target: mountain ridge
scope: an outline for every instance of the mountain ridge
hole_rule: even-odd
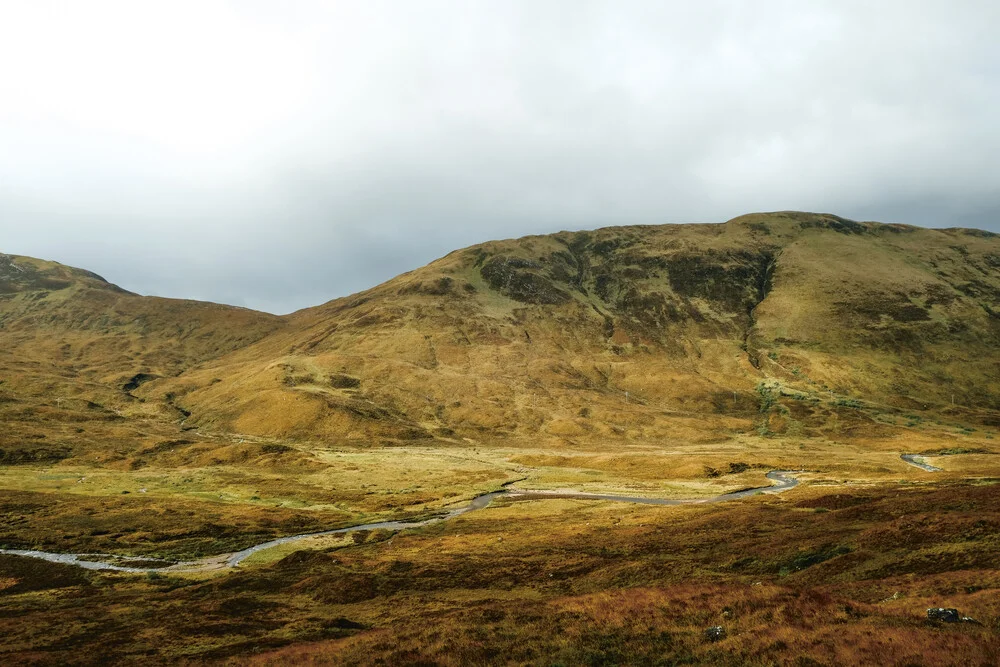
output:
[[[0,582],[14,657],[223,660],[263,646],[271,663],[319,657],[341,662],[455,661],[455,645],[482,646],[487,629],[490,650],[461,654],[474,663],[512,655],[520,661],[653,662],[672,650],[689,662],[738,659],[779,662],[803,655],[834,663],[907,662],[929,654],[942,663],[985,664],[994,654],[1000,463],[1000,238],[987,234],[855,222],[827,214],[751,214],[721,224],[614,228],[494,241],[459,250],[367,290],[282,317],[219,305],[132,295],[87,272],[27,258],[7,259],[8,288],[0,296],[0,543]],[[198,560],[189,571],[159,569],[144,576],[72,570],[70,565],[22,557],[26,550],[64,561],[74,554],[141,568]],[[723,504],[702,501],[765,486],[777,471],[795,471],[796,490]],[[979,621],[950,629],[928,626],[927,609],[958,608]],[[563,652],[567,636],[614,652]],[[728,628],[730,645],[705,642],[710,623]],[[254,545],[268,545],[232,569],[225,564]],[[496,498],[483,512],[462,512],[484,498]]]
[[[994,313],[1000,304],[993,259],[998,251],[993,235],[854,222],[836,216],[782,213],[748,215],[717,224],[616,227],[488,242],[462,249],[371,289],[292,314],[283,330],[207,364],[213,368],[164,383],[204,426],[279,437],[430,437],[437,433],[534,436],[548,428],[550,440],[585,436],[610,437],[627,427],[606,421],[601,428],[577,415],[581,401],[598,400],[592,411],[611,411],[624,394],[668,408],[716,413],[721,394],[736,392],[735,404],[754,403],[757,383],[771,378],[805,389],[794,369],[817,386],[828,385],[841,400],[863,397],[913,406],[942,402],[933,373],[915,379],[924,389],[911,399],[883,379],[903,359],[927,358],[946,367],[933,371],[946,376],[962,360],[950,337],[978,347],[986,360],[998,341]],[[962,394],[963,405],[996,409],[996,387],[987,372],[976,377]],[[657,389],[657,376],[689,387],[690,391]],[[659,437],[673,429],[639,429],[638,437]],[[254,389],[252,399],[239,395],[235,380]],[[218,409],[221,403],[239,404],[248,401],[240,410]],[[358,386],[339,388],[325,385],[356,381]],[[510,424],[536,424],[511,432]],[[943,276],[932,265],[949,265]],[[636,361],[649,367],[636,373]]]
[[[423,440],[534,439],[557,444],[599,439],[724,438],[750,431],[828,435],[830,419],[847,404],[878,405],[890,410],[948,410],[952,402],[989,423],[1000,406],[995,349],[1000,342],[1000,238],[990,232],[853,221],[830,214],[782,212],[747,214],[723,223],[626,226],[492,241],[463,248],[367,290],[280,317],[224,305],[135,296],[86,271],[70,275],[80,284],[0,296],[0,324],[9,354],[26,349],[64,376],[81,373],[109,390],[118,408],[183,419],[186,427],[267,437],[392,442]],[[762,417],[760,409],[764,387],[803,398]],[[63,349],[34,349],[41,334],[63,336]],[[866,433],[885,430],[860,413],[847,420]],[[74,270],[56,265],[37,269],[45,276]]]

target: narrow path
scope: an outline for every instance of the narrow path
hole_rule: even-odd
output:
[[[400,530],[420,527],[449,520],[470,512],[488,507],[498,496],[520,501],[559,498],[590,500],[600,500],[668,506],[724,502],[743,498],[761,493],[779,493],[797,486],[800,481],[789,471],[771,471],[766,474],[767,479],[776,483],[766,487],[756,487],[708,498],[678,500],[588,493],[568,491],[552,491],[509,488],[476,496],[466,506],[451,510],[444,514],[417,521],[388,521],[362,524],[333,530],[295,535],[274,539],[237,552],[190,561],[152,567],[146,564],[160,559],[144,557],[122,557],[105,554],[63,554],[32,550],[0,549],[0,554],[37,558],[51,562],[73,565],[86,569],[138,573],[161,572],[198,572],[236,567],[254,553],[277,546],[309,538],[381,529]]]

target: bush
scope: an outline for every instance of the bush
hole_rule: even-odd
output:
[[[847,407],[857,409],[863,408],[864,406],[862,402],[856,399],[852,398],[840,398],[835,401],[835,406]]]
[[[763,382],[761,382],[756,389],[759,401],[759,412],[762,414],[766,414],[777,403],[777,397],[773,387]]]

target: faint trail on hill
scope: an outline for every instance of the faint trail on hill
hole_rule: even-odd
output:
[[[498,496],[520,501],[560,498],[564,499],[599,500],[667,506],[716,503],[740,499],[763,493],[779,493],[798,486],[799,480],[791,475],[793,471],[769,471],[765,477],[776,484],[765,487],[756,487],[700,499],[667,499],[565,491],[534,490],[506,488],[476,496],[464,507],[453,509],[444,514],[417,521],[386,521],[363,524],[326,531],[300,534],[274,539],[231,554],[218,555],[194,561],[181,562],[157,567],[129,566],[129,562],[146,563],[160,559],[144,557],[120,557],[104,554],[63,554],[32,550],[0,549],[0,554],[37,558],[51,562],[77,566],[91,570],[106,570],[130,573],[171,572],[200,572],[235,567],[257,552],[304,539],[382,529],[394,531],[420,527],[449,520],[470,512],[488,507]],[[503,485],[505,487],[522,480],[514,480]],[[107,558],[109,561],[89,560],[92,558]]]
[[[938,472],[943,469],[926,463],[922,456],[914,454],[902,454],[900,458],[907,463],[928,472]]]

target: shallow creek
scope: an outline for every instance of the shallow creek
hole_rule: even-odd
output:
[[[713,497],[694,499],[669,499],[564,491],[527,490],[508,488],[476,496],[465,506],[417,521],[388,521],[369,523],[325,531],[286,536],[258,544],[232,554],[226,554],[197,560],[174,563],[148,557],[127,557],[102,554],[67,554],[30,550],[0,549],[0,554],[23,556],[90,569],[137,573],[160,572],[191,572],[235,567],[254,553],[281,545],[310,538],[382,529],[394,531],[415,528],[450,520],[467,513],[488,507],[497,497],[520,501],[560,498],[610,501],[668,506],[724,502],[743,498],[760,493],[778,493],[795,487],[799,482],[790,471],[770,471],[765,476],[775,484],[732,492]]]
[[[907,463],[928,472],[940,472],[942,469],[927,463],[922,456],[914,454],[902,454],[900,458]]]

